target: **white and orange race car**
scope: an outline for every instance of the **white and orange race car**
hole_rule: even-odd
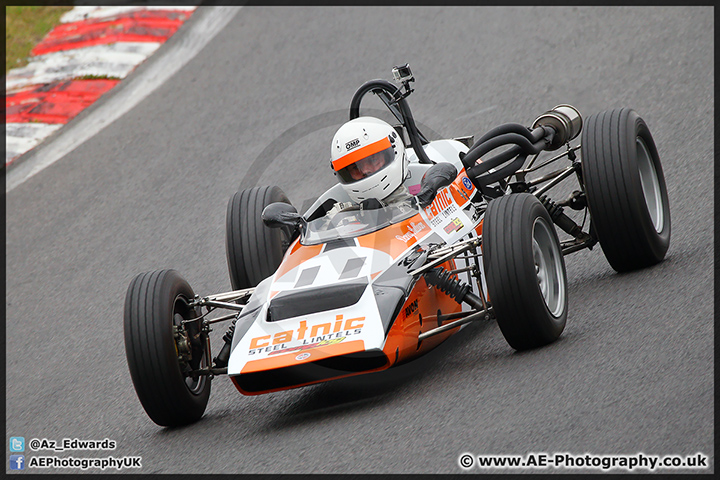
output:
[[[243,395],[256,395],[386,369],[425,354],[470,322],[495,319],[510,346],[518,350],[538,347],[558,339],[567,320],[568,292],[564,255],[599,244],[613,269],[623,271],[651,266],[664,258],[671,237],[667,190],[657,150],[646,124],[631,108],[614,109],[590,116],[584,123],[574,106],[560,105],[539,116],[530,127],[509,123],[493,129],[474,142],[469,137],[428,141],[418,130],[406,101],[413,78],[408,65],[392,69],[398,85],[377,79],[362,85],[351,101],[350,119],[358,118],[361,100],[368,92],[379,96],[399,123],[395,127],[406,145],[410,161],[405,184],[413,199],[373,209],[347,209],[328,213],[335,204],[350,201],[339,183],[323,194],[301,215],[277,186],[257,187],[235,193],[227,211],[227,257],[233,291],[199,297],[176,270],[153,271],[136,276],[127,290],[124,320],[126,352],[134,387],[147,414],[157,425],[172,426],[193,423],[204,414],[213,377],[226,374]],[[209,333],[213,324],[231,322],[218,355],[212,358]],[[564,199],[552,200],[546,192],[569,177],[577,179],[579,187]],[[564,212],[565,207],[590,214],[591,226],[586,231]],[[566,166],[532,180],[528,175],[564,158]],[[547,160],[538,160],[540,154],[561,150]],[[570,240],[560,241],[555,228],[560,228]],[[211,319],[210,313],[219,310],[229,312]],[[580,145],[570,145],[582,133]]]

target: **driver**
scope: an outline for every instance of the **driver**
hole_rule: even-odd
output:
[[[371,117],[359,117],[343,124],[332,139],[331,150],[331,167],[343,188],[352,201],[337,203],[327,212],[330,217],[337,212],[350,209],[374,209],[391,205],[402,206],[404,201],[410,209],[412,197],[403,182],[407,175],[409,161],[402,141],[393,127],[389,124],[379,119]]]

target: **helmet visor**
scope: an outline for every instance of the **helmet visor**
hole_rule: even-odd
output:
[[[368,151],[365,155],[359,156],[355,156],[350,163],[343,162],[345,165],[336,170],[341,183],[350,184],[371,176],[382,169],[391,164],[395,156],[395,151],[386,138],[387,148],[369,153]]]

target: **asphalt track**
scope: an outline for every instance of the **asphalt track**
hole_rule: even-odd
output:
[[[458,473],[461,453],[526,455],[531,452],[586,454],[708,455],[714,472],[713,223],[714,13],[711,7],[675,8],[518,7],[506,8],[243,8],[205,49],[132,110],[7,194],[6,385],[6,437],[112,439],[119,445],[113,452],[72,452],[73,457],[142,456],[143,473]],[[613,107],[631,106],[646,120],[658,146],[668,184],[673,234],[666,260],[653,268],[621,275],[613,272],[598,248],[568,256],[570,315],[561,340],[544,348],[520,354],[508,347],[495,323],[472,325],[420,360],[391,371],[258,397],[242,397],[227,379],[216,379],[205,417],[192,427],[161,430],[147,418],[134,392],[125,361],[122,327],[123,303],[128,282],[139,272],[176,267],[200,294],[229,290],[224,247],[225,210],[228,199],[242,185],[278,184],[298,206],[334,183],[328,164],[329,139],[344,117],[354,90],[368,78],[389,78],[391,66],[409,62],[417,80],[410,104],[418,122],[445,136],[480,134],[503,122],[528,123],[555,104],[571,103],[585,115]],[[162,48],[182,42],[182,30]]]

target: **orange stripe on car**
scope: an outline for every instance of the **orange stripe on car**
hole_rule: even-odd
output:
[[[425,223],[419,213],[402,222],[387,227],[372,233],[358,237],[357,242],[361,247],[370,248],[386,252],[394,259],[395,259],[409,247],[413,245],[419,240],[432,231]]]
[[[438,326],[437,319],[438,310],[444,316],[462,311],[462,307],[448,295],[436,288],[430,288],[421,276],[416,286],[408,297],[399,314],[387,335],[383,351],[393,364],[414,358],[431,350],[458,331],[459,326],[426,339],[418,344],[418,335]],[[439,265],[447,270],[455,269],[454,259]],[[407,308],[414,304],[415,308]]]
[[[466,176],[463,169],[460,173],[452,183],[448,189],[450,192],[454,200],[460,207],[464,207],[470,200],[470,195],[465,187],[464,188],[463,180]]]
[[[386,136],[383,139],[360,148],[349,153],[333,161],[332,164],[334,170],[338,171],[366,157],[392,147],[390,141]]]
[[[475,227],[475,230],[478,236],[482,236],[482,232],[484,219],[482,219],[479,224]]]
[[[385,364],[375,368],[353,372],[344,373],[325,378],[321,378],[296,384],[256,391],[245,391],[240,385],[239,380],[239,376],[232,376],[230,377],[237,390],[243,395],[252,396],[273,392],[282,391],[315,384],[337,379],[360,375],[368,373],[380,371],[389,368],[390,364],[389,358]],[[342,371],[338,371],[339,374]]]
[[[290,248],[283,261],[275,274],[275,279],[279,279],[286,273],[305,262],[321,253],[323,245],[319,245],[303,246],[298,243],[298,244]]]
[[[296,351],[291,353],[248,362],[242,369],[241,374],[270,370],[322,360],[326,358],[365,351],[364,341],[360,340],[354,340],[356,341],[344,342],[302,351]],[[296,359],[301,353],[306,353],[310,355],[300,361]]]

